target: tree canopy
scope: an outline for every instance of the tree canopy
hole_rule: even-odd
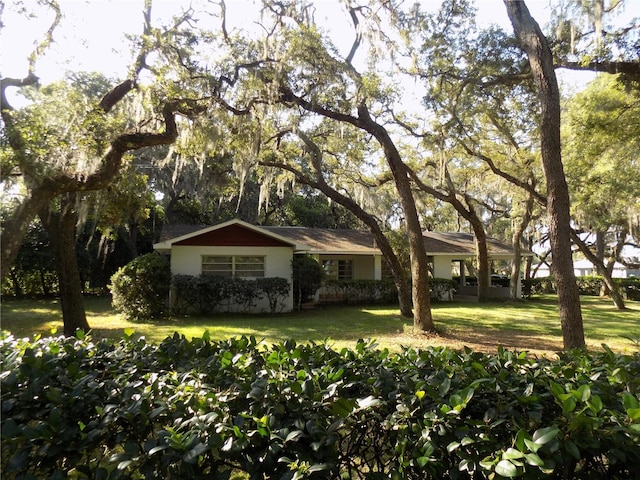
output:
[[[62,17],[61,7],[53,0],[31,8],[45,7],[54,13],[52,23],[30,56],[23,78],[2,78],[2,172],[5,187],[18,180],[25,194],[7,213],[9,220],[3,224],[2,273],[5,277],[32,220],[39,211],[44,223],[55,213],[69,212],[92,191],[102,191],[95,215],[127,226],[130,246],[138,224],[144,221],[153,199],[161,197],[167,221],[211,222],[234,215],[258,222],[321,222],[365,225],[374,232],[397,283],[403,314],[413,313],[417,330],[434,330],[429,301],[429,268],[422,230],[446,225],[475,233],[481,294],[488,285],[487,232],[498,233],[520,250],[533,221],[544,209],[560,288],[559,301],[563,326],[577,334],[565,338],[567,347],[580,345],[580,310],[571,265],[572,226],[578,221],[608,230],[623,223],[624,199],[607,211],[615,220],[596,213],[604,207],[591,201],[601,191],[575,189],[586,174],[577,155],[592,128],[600,132],[583,152],[601,159],[616,158],[616,172],[633,172],[636,159],[626,153],[636,147],[628,122],[612,136],[595,114],[605,98],[578,96],[566,130],[564,152],[560,147],[560,92],[554,71],[560,67],[622,72],[627,89],[633,89],[640,63],[635,49],[639,25],[613,18],[626,2],[593,1],[592,10],[583,10],[584,2],[555,2],[550,26],[544,31],[521,1],[503,1],[514,29],[477,25],[473,1],[447,0],[435,7],[375,2],[346,1],[324,22],[315,2],[264,1],[253,10],[244,12],[246,24],[238,28],[224,2],[188,5],[171,19],[154,16],[152,0],[144,1],[141,35],[133,37],[133,58],[127,78],[113,79],[75,72],[64,81],[38,88],[37,63],[47,52]],[[386,231],[403,227],[410,250],[411,282],[406,277]],[[611,90],[609,116],[630,114],[634,107]],[[27,106],[13,107],[6,92],[17,89],[27,96]],[[299,196],[319,208],[312,216],[300,208]],[[131,211],[127,218],[117,218],[117,209]],[[627,184],[623,191],[633,195],[636,187]],[[561,152],[568,156],[566,176]],[[569,203],[569,191],[576,199],[572,210]],[[638,214],[632,205],[626,215]],[[330,218],[319,213],[329,208]]]

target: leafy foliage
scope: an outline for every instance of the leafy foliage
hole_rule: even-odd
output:
[[[207,335],[189,341],[178,333],[157,345],[151,345],[127,332],[124,340],[92,342],[90,338],[3,339],[0,344],[3,362],[2,387],[2,478],[193,478],[226,478],[242,472],[249,478],[297,479],[304,478],[396,479],[513,477],[534,478],[632,478],[640,458],[640,354],[619,355],[606,348],[600,353],[566,352],[557,361],[499,349],[496,355],[444,349],[405,350],[399,355],[376,349],[374,343],[359,341],[353,349],[334,350],[324,344],[300,345],[291,340],[267,347],[246,336],[212,343]]]
[[[256,280],[257,287],[264,295],[268,301],[271,314],[272,313],[281,312],[284,308],[285,305],[284,300],[290,295],[290,285],[286,278],[275,277],[270,278],[260,278]]]
[[[323,283],[323,290],[325,293],[324,301],[342,303],[388,303],[397,302],[397,290],[392,280],[350,280],[328,279]]]
[[[270,313],[283,312],[285,305],[285,300],[290,294],[290,284],[288,280],[280,277],[264,278],[250,280],[209,275],[192,276],[188,275],[173,275],[172,280],[172,311],[177,314],[197,313],[204,314],[222,311],[230,311],[249,312],[256,304],[258,300],[266,297]]]
[[[580,227],[594,231],[615,232],[622,230],[622,241],[629,232],[637,238],[639,227],[634,219],[640,209],[640,179],[636,153],[640,147],[640,123],[638,119],[640,112],[640,94],[638,90],[625,88],[616,76],[606,75],[599,77],[582,92],[576,95],[567,103],[563,145],[568,183],[571,189],[573,216]]]
[[[543,277],[523,280],[523,296],[527,298],[536,294],[551,293],[555,293],[555,281],[553,277]],[[575,278],[581,295],[599,296],[605,284],[602,277],[596,275],[577,277]],[[630,278],[614,278],[614,283],[621,292],[630,300],[640,300],[640,278],[628,277]]]
[[[388,279],[378,280],[347,280],[329,279],[324,282],[323,287],[325,294],[324,301],[339,303],[397,303],[398,299],[396,286],[393,281]],[[437,301],[450,300],[456,288],[456,282],[450,279],[432,278],[429,282],[431,298],[432,301]]]
[[[120,269],[112,276],[110,288],[114,307],[131,319],[156,318],[164,313],[169,292],[171,277],[170,267],[168,261],[158,253],[150,253],[136,258]]]
[[[309,255],[295,255],[292,260],[293,286],[295,304],[300,308],[301,304],[312,298],[320,287],[324,276],[324,271],[316,259]]]

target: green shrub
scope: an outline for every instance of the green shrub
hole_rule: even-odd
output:
[[[277,277],[270,278],[260,278],[256,280],[257,288],[265,298],[266,297],[269,304],[270,312],[273,313],[282,312],[286,305],[285,300],[290,294],[290,284],[285,278]]]
[[[175,275],[172,280],[172,306],[174,314],[186,314],[190,313],[209,314],[222,311],[250,312],[259,300],[266,297],[271,312],[282,312],[285,306],[285,300],[289,295],[289,283],[286,279],[277,277],[249,280],[211,275],[190,276],[186,275]]]
[[[525,279],[522,284],[523,288],[523,296],[527,298],[535,294],[550,293],[556,293],[555,283],[553,277],[543,277],[541,278]],[[599,296],[601,290],[604,286],[604,279],[600,276],[593,275],[587,276],[576,277],[580,295]],[[640,301],[640,278],[631,277],[629,278],[612,278],[613,282],[621,292],[630,300]]]
[[[292,262],[292,275],[294,298],[294,303],[299,309],[302,303],[305,303],[314,297],[316,293],[321,286],[324,275],[324,271],[322,267],[315,258],[310,255],[294,255]]]
[[[112,295],[112,303],[117,310],[125,314],[127,318],[135,320],[160,317],[165,313],[171,281],[171,275],[169,263],[164,257],[156,253],[151,253],[138,257],[119,269],[111,278],[110,290]]]
[[[345,280],[329,279],[324,282],[323,286],[324,290],[331,299],[340,303],[361,303],[393,303],[398,301],[396,285],[390,280]]]
[[[398,302],[397,289],[395,284],[391,279],[377,280],[344,280],[330,279],[324,282],[323,287],[331,302],[340,303],[372,303],[377,303],[390,304]],[[450,279],[432,278],[430,281],[430,290],[431,300],[436,301],[443,301],[451,299],[457,287],[456,281]]]
[[[171,287],[171,310],[173,314],[182,315],[191,312],[201,312],[199,293],[196,287],[196,277],[191,275],[176,274],[172,276]]]
[[[599,296],[601,289],[604,285],[603,277],[595,275],[591,275],[589,276],[582,276],[576,277],[576,283],[577,283],[580,295],[593,296]]]
[[[430,284],[430,292],[431,300],[436,302],[441,301],[447,301],[453,299],[453,295],[457,290],[458,286],[458,282],[452,279],[440,278],[433,278],[429,280]]]
[[[212,342],[207,335],[190,341],[176,334],[157,346],[129,337],[117,342],[57,337],[32,341],[3,338],[0,342],[3,370],[1,378],[2,423],[1,464],[3,479],[70,478],[262,478],[439,479],[443,478],[636,479],[640,455],[640,354],[619,355],[607,349],[599,353],[566,353],[558,359],[539,358],[500,349],[496,355],[436,348],[389,353],[361,340],[351,349],[335,350],[323,344],[299,345],[290,340],[267,348],[248,337]]]
[[[551,294],[556,293],[555,286],[555,281],[553,277],[542,277],[536,278],[526,279],[522,280],[522,296],[525,298],[529,298],[534,295],[539,294]]]
[[[632,277],[627,278],[617,278],[613,279],[615,284],[623,291],[629,300],[640,301],[640,278]]]

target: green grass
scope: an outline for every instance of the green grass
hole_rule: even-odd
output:
[[[493,351],[500,345],[509,348],[547,354],[562,350],[562,337],[555,296],[543,296],[528,301],[487,303],[441,303],[433,306],[433,316],[441,333],[437,335],[414,335],[411,320],[401,318],[397,309],[380,306],[368,307],[346,306],[325,307],[279,315],[254,315],[222,314],[214,316],[196,316],[145,322],[129,322],[113,311],[108,297],[90,297],[85,300],[89,324],[93,327],[95,337],[121,338],[125,328],[131,328],[151,341],[158,342],[177,331],[188,338],[201,336],[207,329],[214,340],[243,335],[252,335],[270,344],[291,338],[301,341],[329,341],[334,347],[353,346],[359,338],[375,338],[380,345],[397,351],[401,346],[425,347],[429,345],[442,345],[458,348],[468,346],[476,350]],[[604,343],[618,351],[637,351],[640,338],[640,302],[628,302],[629,311],[617,311],[609,300],[582,296],[583,315],[587,342],[590,348],[598,348]],[[52,329],[62,332],[60,306],[58,300],[10,300],[2,302],[0,327],[18,337],[31,336],[35,334],[48,335]]]

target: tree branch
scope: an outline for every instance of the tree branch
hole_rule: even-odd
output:
[[[29,68],[29,75],[35,75],[35,64],[40,57],[53,41],[53,35],[62,18],[62,14],[59,6],[57,0],[49,0],[45,3],[54,11],[55,16],[44,37],[36,46],[32,53],[28,56]]]
[[[636,78],[640,78],[640,62],[626,62],[622,61],[596,62],[583,63],[579,62],[570,62],[560,62],[554,66],[556,69],[560,68],[578,71],[586,71],[601,72],[613,74],[624,74]]]

